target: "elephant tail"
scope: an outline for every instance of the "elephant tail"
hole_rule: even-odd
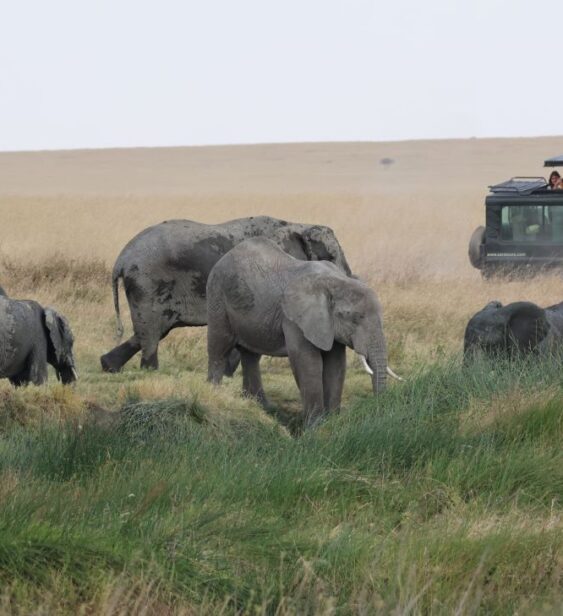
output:
[[[116,268],[115,267],[112,276],[112,288],[113,294],[114,306],[116,317],[116,337],[118,341],[122,338],[124,331],[124,327],[120,316],[119,295],[119,279],[122,275],[122,271]]]

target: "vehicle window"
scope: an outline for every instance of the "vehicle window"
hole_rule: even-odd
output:
[[[530,205],[532,206],[503,206],[501,212],[501,239],[510,241],[529,242],[548,240],[563,241],[563,206]]]

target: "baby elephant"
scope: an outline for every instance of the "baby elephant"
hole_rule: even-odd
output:
[[[74,382],[77,377],[72,349],[73,345],[73,336],[67,320],[51,308],[44,308],[34,301],[14,300],[0,295],[0,378],[8,378],[13,385],[18,386],[30,383],[38,385],[47,381],[47,362],[56,369],[57,378],[65,384]]]
[[[478,352],[482,352],[491,357],[505,356],[509,358],[524,353],[548,353],[556,351],[563,343],[563,303],[558,304],[544,309],[531,302],[516,302],[503,306],[499,301],[492,301],[470,319],[465,330],[464,351],[464,358],[467,359]]]
[[[210,382],[217,383],[221,381],[230,352],[236,347],[241,353],[244,392],[257,398],[263,405],[267,405],[262,385],[259,364],[261,355],[288,356],[303,401],[305,425],[312,425],[328,412],[337,409],[340,405],[346,366],[345,349],[349,346],[362,356],[365,367],[371,375],[374,394],[384,389],[388,372],[386,343],[383,331],[381,307],[375,294],[366,284],[347,276],[330,262],[318,261],[310,262],[297,260],[284,252],[271,241],[263,238],[254,238],[237,245],[219,260],[210,273],[207,285],[208,311],[208,374]]]

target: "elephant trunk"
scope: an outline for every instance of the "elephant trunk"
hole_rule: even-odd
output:
[[[378,314],[370,323],[367,327],[358,328],[352,336],[351,343],[351,347],[361,356],[364,367],[371,376],[374,395],[384,391],[386,384],[386,378],[389,373],[387,362],[387,350],[381,318]]]
[[[63,366],[58,366],[56,369],[58,379],[64,384],[70,384],[76,382],[78,378],[78,374],[74,366],[75,365],[65,365]]]
[[[374,394],[378,394],[384,390],[386,386],[387,370],[387,353],[385,340],[382,332],[378,332],[374,340],[368,345],[367,362],[373,372],[371,377]]]

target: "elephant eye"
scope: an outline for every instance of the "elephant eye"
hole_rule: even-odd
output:
[[[338,315],[342,317],[351,323],[355,324],[359,324],[363,319],[363,315],[359,312],[355,310],[348,308],[338,309]]]

